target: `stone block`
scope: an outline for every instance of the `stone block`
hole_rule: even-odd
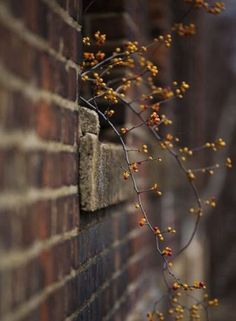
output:
[[[124,152],[121,145],[106,143],[101,143],[98,138],[99,130],[99,124],[97,115],[92,111],[87,111],[83,108],[81,108],[80,116],[81,130],[83,136],[80,139],[80,167],[79,171],[80,181],[80,193],[82,210],[87,211],[92,211],[112,205],[128,199],[132,196],[133,190],[130,182],[125,182],[123,179],[122,174],[124,170],[122,168],[127,167],[124,156]]]

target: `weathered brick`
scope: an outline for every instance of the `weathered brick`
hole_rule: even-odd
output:
[[[5,150],[0,151],[0,164],[1,172],[0,190],[3,191],[4,189],[11,190],[19,190],[21,193],[24,188],[26,188],[27,183],[26,182],[26,158],[24,154],[20,153],[17,149],[18,148],[11,148],[13,149]]]
[[[71,111],[64,109],[66,110],[61,109],[60,111],[61,117],[61,139],[62,143],[74,145],[77,141],[77,133],[75,133],[74,128],[76,128],[78,121],[78,112],[76,111]]]
[[[57,277],[55,274],[55,269],[54,254],[52,250],[45,250],[41,252],[39,256],[39,264],[41,268],[42,272],[43,283],[44,287],[45,287],[51,284],[56,281]]]
[[[32,103],[22,95],[17,92],[12,93],[7,91],[2,87],[0,91],[0,95],[2,103],[0,109],[0,113],[2,117],[0,119],[0,123],[1,127],[7,131],[20,130],[20,129],[24,130],[31,129],[33,125],[33,116],[31,112],[32,107]]]
[[[65,185],[76,185],[77,183],[78,168],[77,167],[77,159],[73,153],[62,152],[60,153],[52,153],[37,152],[27,155],[27,180],[31,186],[40,187],[50,187],[54,188],[59,187]]]
[[[35,127],[37,132],[40,137],[47,139],[58,140],[58,142],[61,138],[61,132],[62,128],[61,121],[62,123],[62,118],[60,113],[61,109],[54,105],[51,105],[43,101],[41,101],[36,105],[35,116]]]
[[[39,29],[39,25],[43,23],[43,19],[42,21],[39,21],[38,17],[39,17],[43,6],[43,8],[45,8],[43,11],[44,11],[44,19],[46,18],[46,7],[45,6],[41,1],[37,0],[31,1],[27,0],[23,0],[22,3],[22,7],[24,8],[23,12],[23,16],[24,22],[26,27],[34,33],[37,33]],[[15,4],[12,6],[14,9]]]
[[[78,295],[78,288],[76,283],[76,279],[74,278],[66,283],[65,288],[64,303],[65,301],[65,316],[69,316],[77,309]]]
[[[25,41],[19,38],[15,37],[13,33],[4,27],[0,25],[0,36],[2,40],[0,44],[0,59],[7,69],[12,73],[24,80],[31,81],[34,85],[39,87],[39,89],[45,89],[64,97],[73,101],[76,99],[78,84],[77,73],[75,69],[69,68],[66,67],[64,62],[60,61],[52,55],[50,55],[44,51],[36,49]],[[74,52],[70,55],[77,59],[78,59],[78,52],[74,49],[66,49]],[[16,59],[15,54],[17,52],[21,52],[23,59]],[[74,38],[72,43],[77,43]],[[67,44],[64,45],[68,48]]]
[[[28,207],[28,214],[25,218],[23,222],[25,222],[25,224],[23,224],[24,235],[27,235],[23,238],[27,238],[31,233],[33,239],[30,239],[29,245],[33,243],[34,239],[39,240],[43,240],[49,238],[51,235],[51,231],[52,227],[51,227],[53,219],[52,218],[51,202],[46,200],[47,201],[40,201],[35,203]],[[25,242],[22,243],[25,245]]]
[[[67,98],[70,100],[75,101],[77,97],[78,92],[78,88],[79,80],[76,71],[74,69],[70,68],[69,70],[68,68],[68,74],[67,91]],[[75,40],[72,41],[75,42]]]
[[[73,61],[78,62],[78,45],[76,40],[79,35],[79,32],[65,22],[55,13],[51,11],[51,12],[48,13],[48,20],[47,18],[48,26],[48,41],[52,48],[61,53],[68,58],[72,59]]]
[[[24,41],[17,37],[10,31],[4,26],[0,25],[0,36],[1,40],[0,47],[0,59],[3,64],[13,73],[21,77],[26,80],[33,80],[34,72],[36,65],[37,54],[34,48],[33,48]],[[22,59],[18,59],[16,56],[16,53],[22,55]]]
[[[30,275],[31,279],[31,280],[28,281],[27,289],[28,287],[30,294],[29,292],[28,298],[40,292],[43,288],[43,275],[42,271],[41,266],[39,263],[39,258],[37,257],[32,259],[27,263],[27,265],[29,270],[28,275]]]
[[[39,59],[40,81],[40,87],[45,90],[49,91],[53,91],[53,77],[52,70],[53,72],[52,62],[53,58],[50,57],[48,53],[43,52],[40,57]]]
[[[70,271],[70,252],[67,250],[71,249],[69,247],[69,240],[62,242],[53,247],[52,251],[53,255],[54,267],[54,273],[56,280],[59,280],[66,276]]]
[[[69,231],[77,227],[78,227],[79,221],[78,195],[73,195],[71,196],[61,197],[53,203],[55,208],[51,211],[55,214],[56,218],[56,233],[59,234]]]
[[[37,260],[34,259],[14,269],[10,269],[0,272],[0,294],[6,293],[6,300],[0,300],[5,304],[0,308],[2,315],[9,312],[13,309],[17,309],[21,305],[28,300],[42,289],[43,285],[41,274],[40,267]]]
[[[1,217],[0,224],[0,248],[2,251],[6,251],[10,249],[15,247],[20,244],[18,243],[21,238],[21,234],[19,230],[15,230],[19,223],[19,220],[15,211],[7,210],[1,210],[0,213]]]
[[[58,60],[53,56],[44,52],[40,55],[38,67],[38,72],[39,84],[40,88],[47,90],[62,96],[70,100],[75,101],[78,87],[78,82],[76,70],[71,68],[66,68],[65,63]]]
[[[77,138],[74,129],[77,125],[78,119],[78,115],[77,111],[73,111],[63,108],[51,103],[50,104],[43,100],[34,103],[23,95],[17,92],[14,93],[4,92],[3,87],[0,91],[0,96],[2,99],[3,103],[0,108],[0,116],[1,114],[0,125],[8,132],[11,130],[26,130],[35,131],[38,136],[45,140],[50,140],[60,142],[67,144],[74,145]]]
[[[13,279],[12,279],[10,271],[1,271],[0,276],[0,292],[1,296],[0,305],[0,316],[1,316],[9,312],[12,308],[12,301],[13,303],[12,296],[12,291]]]
[[[64,299],[64,290],[65,289],[61,288],[51,294],[46,301],[46,306],[48,307],[46,315],[43,316],[47,318],[49,319],[47,320],[54,320],[63,321],[64,319],[65,312]],[[41,318],[42,321],[45,320]],[[50,308],[53,307],[55,308]]]

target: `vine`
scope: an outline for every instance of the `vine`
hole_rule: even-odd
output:
[[[172,125],[172,120],[162,113],[162,105],[176,99],[182,99],[191,86],[185,81],[179,82],[175,81],[169,86],[156,86],[159,73],[159,69],[148,57],[150,48],[164,46],[168,49],[172,46],[172,34],[182,37],[194,36],[198,30],[194,23],[184,24],[185,17],[189,15],[192,10],[199,9],[211,14],[220,14],[225,8],[224,3],[220,1],[210,5],[206,0],[182,0],[188,5],[188,9],[178,22],[174,24],[170,32],[161,35],[148,45],[144,46],[135,41],[129,41],[122,47],[117,47],[111,55],[106,58],[106,53],[101,50],[106,41],[106,35],[98,31],[91,37],[83,37],[83,43],[86,48],[82,65],[81,80],[89,84],[93,92],[90,98],[80,97],[81,102],[99,114],[110,126],[119,140],[124,152],[126,167],[121,170],[124,181],[131,180],[136,197],[134,206],[141,216],[138,223],[142,228],[147,227],[155,238],[156,251],[162,262],[163,277],[167,292],[153,304],[153,310],[147,313],[148,321],[161,320],[186,320],[195,321],[200,320],[203,311],[206,321],[209,321],[208,309],[218,305],[218,300],[209,298],[205,283],[200,279],[189,284],[180,279],[175,273],[173,263],[176,258],[189,247],[197,231],[201,217],[206,207],[216,207],[216,201],[213,196],[206,200],[201,199],[196,183],[196,179],[201,172],[212,176],[220,166],[232,167],[232,160],[228,157],[223,164],[218,164],[197,168],[190,168],[188,160],[202,150],[218,151],[227,145],[221,137],[212,142],[208,142],[199,147],[193,148],[185,146],[180,148],[180,139],[169,132],[165,133],[163,128]],[[151,162],[162,162],[162,157],[151,154],[149,145],[144,143],[137,147],[131,149],[126,142],[128,135],[141,127],[147,129],[157,143],[160,148],[168,153],[174,158],[185,177],[192,191],[195,201],[194,205],[189,210],[195,217],[194,227],[188,240],[178,252],[174,253],[166,240],[166,235],[176,233],[176,229],[171,226],[161,229],[157,226],[153,225],[150,219],[150,215],[144,206],[143,195],[147,193],[154,193],[158,198],[162,196],[161,188],[156,181],[148,188],[142,190],[137,181],[137,176],[144,164]],[[130,127],[117,128],[112,119],[116,112],[115,106],[119,103],[123,104],[137,118],[137,124]],[[184,294],[195,302],[187,306],[181,301]],[[100,108],[98,103],[101,98],[105,101],[108,107],[104,112]],[[199,300],[192,295],[193,291],[203,291],[203,299]],[[127,75],[119,77],[115,77],[115,70],[125,69]],[[140,95],[132,99],[131,90],[139,89]],[[167,309],[161,311],[160,306],[164,299]],[[133,155],[141,155],[142,158],[134,161],[132,159]]]

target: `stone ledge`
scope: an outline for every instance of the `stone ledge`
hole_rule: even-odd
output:
[[[85,211],[94,211],[129,199],[133,194],[133,189],[130,182],[124,182],[122,175],[122,167],[126,167],[122,146],[108,143],[102,143],[98,140],[99,128],[99,122],[97,114],[90,110],[81,107],[80,114],[81,131],[82,135],[80,139],[80,166],[79,170],[80,174],[80,186],[81,208]]]
[[[81,136],[86,135],[84,134],[89,133],[94,134],[98,136],[100,131],[100,125],[98,116],[96,112],[87,108],[81,107],[79,110],[80,124]]]

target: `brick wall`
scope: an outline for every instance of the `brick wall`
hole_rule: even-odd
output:
[[[78,304],[74,304],[71,295],[79,274],[75,265],[78,238],[79,216],[78,187],[78,155],[77,151],[78,139],[78,86],[80,35],[81,26],[79,17],[80,9],[79,1],[10,1],[0,1],[0,169],[0,257],[0,320],[64,320],[78,308]]]
[[[110,280],[106,284],[107,289],[105,294],[108,298],[103,300],[99,294],[97,300],[92,304],[89,300],[82,311],[90,320],[125,320],[129,318],[135,318],[132,320],[139,320],[145,316],[149,305],[154,301],[158,290],[157,286],[155,291],[153,284],[158,284],[157,279],[158,273],[154,273],[155,268],[157,272],[157,263],[153,257],[153,241],[148,232],[137,227],[138,218],[137,213],[130,204],[124,203],[122,205],[110,207],[104,210],[99,210],[94,213],[82,213],[81,218],[81,226],[86,219],[90,225],[94,218],[104,220],[104,211],[110,222],[107,222],[108,230],[113,231],[115,238],[107,242],[111,245],[109,252],[115,263],[115,265],[111,272],[108,268],[107,274],[112,273]],[[133,39],[148,42],[149,39],[148,8],[145,1],[141,0],[137,1],[117,1],[109,2],[102,0],[94,3],[83,16],[84,22],[84,30],[86,35],[90,35],[98,30],[107,34],[107,41],[104,50],[108,53],[112,51],[116,46],[122,46],[126,40]],[[124,125],[124,123],[134,121],[125,108],[125,106],[118,105],[113,107],[116,111],[116,115],[113,119],[118,126]],[[100,138],[105,141],[113,139],[112,135],[106,133],[107,125],[102,123]],[[140,144],[136,138],[131,142],[135,144]],[[94,316],[88,317],[90,311],[94,311]],[[102,109],[104,101],[98,101]],[[88,5],[91,1],[85,1],[84,6]],[[100,304],[104,304],[101,312],[100,308]],[[123,70],[119,70],[118,75],[122,74]],[[118,251],[113,249],[118,245]],[[138,314],[135,307],[139,307]],[[115,186],[111,186],[112,192]],[[147,301],[148,294],[150,301]],[[114,165],[112,163],[111,170]],[[123,244],[121,247],[119,243]]]
[[[0,321],[30,321],[123,320],[130,313],[132,308],[146,293],[150,293],[153,261],[149,239],[144,230],[137,228],[137,217],[126,202],[91,213],[79,211],[79,155],[78,122],[79,64],[81,53],[81,19],[82,9],[80,0],[0,0],[0,199]],[[117,22],[123,24],[123,18],[129,26],[130,35],[138,33],[137,21],[146,17],[129,18],[135,3],[130,0],[128,8],[124,7],[122,13],[117,15]]]

